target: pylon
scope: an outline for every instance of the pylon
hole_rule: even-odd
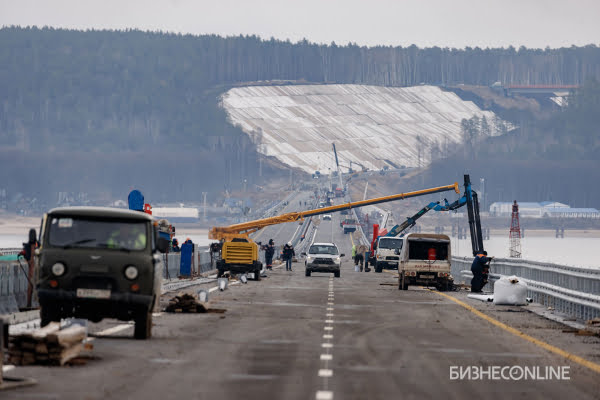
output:
[[[521,235],[518,206],[518,205],[515,199],[512,208],[512,213],[511,226],[509,235],[510,241],[510,247],[509,252],[511,258],[521,258],[521,242],[520,244]]]

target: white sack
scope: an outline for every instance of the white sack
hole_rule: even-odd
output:
[[[519,277],[513,276],[508,277],[504,276],[494,283],[494,304],[503,305],[522,305],[527,304],[527,286],[525,282],[521,281]]]

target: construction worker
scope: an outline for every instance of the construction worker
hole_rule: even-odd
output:
[[[286,262],[286,271],[292,271],[292,265],[293,257],[295,256],[295,252],[291,242],[288,242],[283,248],[283,253],[282,257],[285,262]]]
[[[359,265],[360,272],[363,272],[364,264],[364,255],[366,251],[366,246],[361,244],[362,245],[357,246],[356,249],[355,262],[355,266]]]
[[[118,229],[114,230],[107,239],[106,244],[108,248],[124,248],[130,250],[142,250],[146,248],[146,241],[145,228],[143,224],[137,224],[125,223],[119,225]]]
[[[173,238],[172,243],[172,252],[173,252],[177,253],[181,251],[180,246],[179,248],[178,240],[175,238]]]
[[[268,270],[272,270],[272,263],[275,250],[274,242],[273,239],[270,239],[267,245],[263,246],[263,248],[265,252],[265,259],[266,269]]]
[[[471,282],[471,292],[477,293],[482,292],[482,288],[484,287],[487,282],[487,278],[489,271],[489,263],[493,257],[487,257],[487,251],[483,251],[477,254],[472,264],[471,269],[473,274],[473,278]]]

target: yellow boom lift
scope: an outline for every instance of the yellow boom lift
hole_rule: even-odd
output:
[[[218,277],[222,276],[227,271],[234,273],[253,273],[256,280],[260,280],[260,272],[262,268],[262,264],[259,259],[259,246],[249,238],[250,234],[264,227],[277,224],[297,221],[309,217],[354,208],[410,198],[452,190],[459,194],[460,190],[457,181],[454,184],[376,198],[310,210],[286,213],[281,215],[222,227],[213,227],[209,232],[209,239],[220,240],[221,259],[217,261]]]

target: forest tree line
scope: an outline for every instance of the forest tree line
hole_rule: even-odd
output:
[[[600,79],[600,49],[594,45],[554,49],[501,48],[495,49],[468,48],[462,49],[377,46],[368,48],[355,45],[317,44],[304,40],[297,43],[253,36],[222,37],[214,35],[199,36],[136,31],[79,31],[62,29],[7,27],[0,29],[0,81],[3,85],[0,95],[0,148],[6,155],[0,159],[0,178],[10,191],[29,192],[28,182],[41,173],[48,174],[48,165],[64,160],[69,166],[55,191],[66,191],[89,186],[86,182],[105,182],[100,173],[113,161],[128,173],[118,174],[101,189],[116,194],[124,187],[145,179],[143,169],[137,164],[127,169],[127,159],[138,160],[138,154],[150,151],[154,163],[153,176],[164,184],[164,190],[180,193],[180,199],[195,198],[203,191],[238,185],[245,179],[256,180],[258,155],[241,130],[227,123],[225,111],[218,104],[219,95],[236,84],[273,80],[322,83],[348,83],[399,86],[422,84],[453,85],[462,83],[486,86],[498,81],[504,84],[582,84],[588,77]],[[193,185],[178,189],[171,175],[184,173],[193,158],[177,157],[182,150],[197,155],[199,165],[215,158],[224,164],[212,169],[209,187]],[[78,172],[90,158],[98,168],[83,179]],[[165,160],[170,160],[169,168],[158,167]],[[580,129],[567,123],[566,130]]]

